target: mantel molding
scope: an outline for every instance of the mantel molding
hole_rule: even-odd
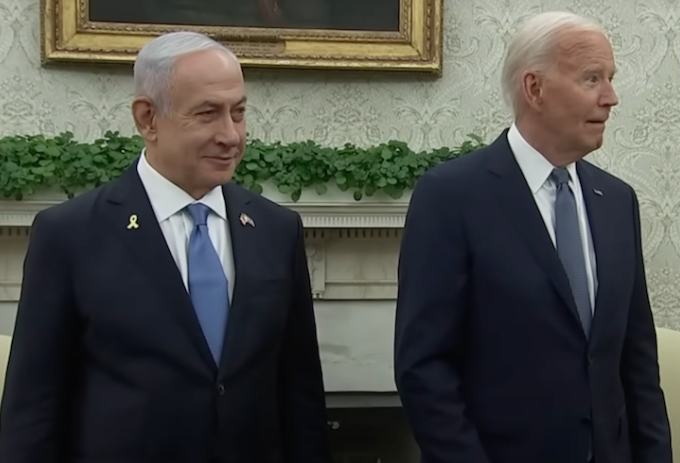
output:
[[[351,192],[342,192],[336,189],[331,189],[321,197],[313,192],[304,191],[298,202],[292,202],[290,198],[265,185],[264,196],[299,213],[306,228],[356,228],[365,229],[382,228],[391,229],[402,228],[410,196],[406,194],[398,200],[385,196],[366,197],[359,201],[353,200]],[[64,201],[66,197],[59,193],[43,193],[21,201],[11,200],[0,200],[0,227],[30,227],[36,214],[42,210]]]

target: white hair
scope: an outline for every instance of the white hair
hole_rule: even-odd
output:
[[[145,97],[150,99],[162,114],[167,114],[170,110],[171,105],[170,94],[176,61],[182,56],[212,49],[221,51],[238,63],[238,59],[233,52],[218,42],[200,33],[188,31],[166,33],[148,42],[138,53],[134,66],[134,79],[135,97]]]
[[[534,16],[523,23],[508,45],[507,52],[502,68],[501,81],[502,91],[505,101],[517,116],[520,102],[519,98],[522,91],[522,74],[527,71],[546,72],[554,63],[558,35],[566,30],[587,32],[588,31],[604,33],[602,26],[590,19],[568,12],[546,12]]]

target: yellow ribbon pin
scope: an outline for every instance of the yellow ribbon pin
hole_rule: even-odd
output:
[[[137,229],[139,228],[139,224],[137,223],[138,217],[136,214],[134,214],[130,216],[129,220],[129,224],[127,225],[127,229]]]

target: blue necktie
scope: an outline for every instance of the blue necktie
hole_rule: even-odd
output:
[[[551,178],[556,186],[555,215],[555,228],[556,242],[558,254],[568,278],[581,323],[587,338],[589,337],[592,319],[591,302],[584,254],[575,197],[568,183],[570,177],[566,168],[555,168],[551,174]]]
[[[189,241],[188,252],[188,286],[191,299],[205,338],[217,365],[219,366],[229,309],[228,282],[223,266],[210,238],[207,223],[207,218],[210,211],[209,207],[200,203],[195,203],[188,206],[194,225]]]

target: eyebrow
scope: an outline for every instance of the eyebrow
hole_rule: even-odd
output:
[[[597,72],[595,73],[603,72],[603,69],[604,70],[602,66],[597,65],[595,66],[589,66],[585,68],[584,67],[584,72],[587,73],[592,73]],[[614,66],[611,72],[612,76],[618,72],[618,67]]]
[[[216,108],[222,105],[220,103],[213,100],[207,100],[200,103],[194,107],[194,111],[205,107],[209,107]],[[239,106],[245,104],[247,100],[247,96],[246,98],[245,96],[239,100],[234,106]]]

